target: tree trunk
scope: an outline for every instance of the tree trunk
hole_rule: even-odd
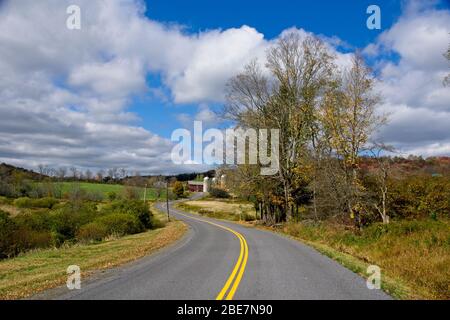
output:
[[[287,182],[285,180],[284,183],[284,197],[285,203],[286,217],[286,221],[290,221],[292,217],[292,212],[291,208],[289,204],[289,187]]]
[[[317,202],[316,193],[316,178],[314,177],[313,194],[313,205],[315,220],[318,220],[317,209],[317,204],[316,200]]]
[[[383,190],[382,199],[382,219],[384,224],[388,224],[389,222],[389,216],[387,215],[386,204],[386,198],[387,190],[385,189]]]

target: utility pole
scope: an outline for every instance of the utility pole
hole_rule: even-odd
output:
[[[167,214],[167,218],[170,223],[169,203],[169,193],[168,184],[168,180],[166,180],[166,202]]]
[[[145,184],[144,195],[144,205],[146,203],[146,199],[147,187],[147,183]]]

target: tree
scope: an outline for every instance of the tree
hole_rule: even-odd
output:
[[[63,194],[63,182],[66,176],[67,172],[67,168],[63,167],[61,167],[56,170],[55,175],[57,177],[58,181],[57,183],[54,183],[55,191],[55,196],[59,198],[61,198]]]
[[[78,169],[75,167],[70,167],[70,169],[68,170],[70,170],[72,174],[72,178],[75,180],[77,180],[78,176]]]
[[[51,177],[57,177],[57,170],[53,168],[49,168],[47,171],[47,174]]]
[[[227,85],[227,103],[224,109],[224,115],[228,118],[237,122],[238,126],[245,128],[275,128],[280,130],[279,159],[280,170],[277,178],[281,185],[282,194],[279,195],[279,188],[275,191],[277,207],[279,206],[279,196],[283,198],[283,213],[289,221],[292,216],[295,199],[300,199],[296,193],[300,184],[295,173],[300,170],[299,165],[303,166],[302,160],[310,153],[308,149],[314,136],[316,116],[316,110],[325,88],[332,82],[332,77],[335,67],[333,63],[334,58],[319,39],[312,37],[308,37],[303,40],[298,33],[292,32],[284,35],[267,53],[267,67],[271,77],[265,76],[260,65],[255,60],[246,66],[243,72],[232,78]],[[253,177],[258,180],[270,180],[274,177]],[[271,197],[268,193],[264,197]]]
[[[87,181],[93,180],[92,179],[93,175],[91,171],[88,169],[87,169],[85,173],[85,177]]]
[[[126,169],[124,168],[120,168],[119,170],[119,174],[118,178],[123,179],[125,179],[126,178],[128,173]]]
[[[373,203],[382,220],[383,224],[388,224],[390,219],[389,215],[387,213],[388,200],[389,184],[388,185],[391,169],[392,163],[392,159],[388,156],[382,156],[382,152],[386,151],[391,152],[394,150],[391,146],[387,146],[383,144],[375,143],[370,149],[372,156],[377,162],[377,167],[375,171],[375,176],[380,196],[380,204],[377,202]]]
[[[340,160],[345,173],[348,189],[347,207],[351,217],[355,219],[355,226],[361,227],[361,204],[358,199],[363,191],[363,188],[358,178],[358,162],[360,155],[371,136],[385,120],[383,117],[376,115],[375,109],[380,100],[379,96],[373,93],[374,80],[371,76],[371,71],[365,64],[361,56],[357,54],[353,59],[351,69],[345,72],[343,77],[339,86],[333,88],[329,91],[324,104],[324,114],[323,119],[326,129],[329,133],[331,146]]]
[[[17,253],[17,245],[14,240],[14,234],[18,228],[14,220],[9,217],[9,214],[1,210],[0,211],[0,259],[8,258],[13,255]]]
[[[156,197],[158,200],[165,191],[166,187],[166,183],[165,180],[163,176],[153,176],[149,178],[148,177],[147,184],[150,186],[154,189],[156,196]]]
[[[140,199],[141,195],[138,188],[134,186],[128,185],[123,189],[123,194],[125,199],[134,200]]]
[[[61,181],[64,180],[65,177],[67,173],[67,168],[63,167],[61,167],[57,169],[57,174],[56,174],[57,176]]]
[[[44,176],[48,175],[49,171],[49,170],[48,166],[43,164],[39,164],[38,166],[38,170],[40,175],[40,179],[43,179]]]
[[[146,184],[147,183],[146,179],[141,176],[139,171],[136,171],[134,174],[134,176],[127,179],[128,183],[131,185],[140,187],[144,187]]]
[[[182,182],[178,181],[176,181],[173,186],[173,193],[175,194],[177,198],[182,198],[184,195],[184,187]]]
[[[113,168],[108,169],[108,175],[111,179],[115,181],[116,180],[117,180],[119,176],[118,175],[118,169],[117,167],[113,167]]]
[[[103,181],[103,179],[105,175],[105,171],[102,169],[100,169],[97,173],[96,175],[96,179],[99,181]]]
[[[335,58],[321,41],[313,37],[302,38],[295,32],[284,34],[268,52],[265,70],[256,60],[249,63],[242,72],[231,79],[227,85],[226,104],[223,111],[225,117],[235,122],[238,128],[272,128],[279,129],[279,171],[277,176],[260,176],[260,165],[238,165],[227,172],[227,186],[233,190],[233,194],[253,201],[262,219],[268,223],[272,223],[299,218],[299,214],[312,211],[317,220],[325,211],[346,218],[346,213],[353,218],[356,226],[361,227],[361,217],[364,213],[368,193],[360,178],[360,154],[367,150],[368,141],[385,120],[384,116],[377,115],[376,108],[381,98],[373,92],[374,80],[360,55],[355,55],[351,68],[339,71],[334,62]]]

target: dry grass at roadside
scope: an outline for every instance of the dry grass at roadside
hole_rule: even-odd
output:
[[[15,299],[27,297],[40,291],[64,284],[67,278],[66,270],[69,265],[79,265],[84,277],[95,271],[109,268],[121,265],[155,252],[181,238],[188,228],[181,221],[172,221],[161,228],[134,235],[123,237],[118,239],[105,241],[97,244],[83,245],[77,245],[53,249],[38,250],[26,253],[15,258],[0,261],[0,299]],[[162,216],[156,212],[156,216],[162,220]]]
[[[251,221],[255,220],[255,210],[253,204],[249,203],[236,201],[225,199],[220,199],[216,200],[206,200],[188,201],[176,204],[176,207],[186,211],[207,216],[213,218],[220,219],[224,219],[234,221]]]
[[[340,226],[328,223],[322,223],[315,225],[306,225],[299,223],[286,224],[282,231],[287,234],[314,244],[325,245],[334,250],[348,254],[368,264],[375,264],[381,267],[382,271],[388,278],[401,284],[397,290],[389,283],[390,289],[397,298],[418,299],[450,299],[450,220],[435,221],[429,220],[401,221],[393,221],[390,225],[375,224],[363,230],[361,234],[357,234]]]
[[[22,212],[21,210],[16,207],[11,205],[3,204],[4,205],[0,205],[0,210],[1,210],[8,213],[12,217],[16,216]]]

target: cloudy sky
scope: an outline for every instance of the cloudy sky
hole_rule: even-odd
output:
[[[379,109],[390,114],[390,123],[379,132],[379,137],[405,154],[432,155],[450,155],[450,87],[442,86],[442,80],[449,71],[449,64],[443,56],[450,43],[450,7],[448,1],[364,1],[267,1],[229,1],[117,0],[42,0],[0,1],[0,161],[31,168],[41,163],[55,167],[75,165],[84,168],[124,167],[144,173],[172,173],[203,169],[195,166],[183,167],[172,164],[169,154],[172,148],[171,133],[176,128],[192,126],[192,120],[197,119],[211,126],[221,126],[214,112],[223,104],[224,83],[254,57],[264,61],[265,50],[284,32],[293,30],[303,35],[314,34],[325,40],[344,66],[355,50],[361,49],[380,81],[377,88],[385,99]],[[366,26],[366,9],[372,3],[381,7],[381,30],[369,30]],[[68,30],[66,8],[73,3],[81,8],[81,30]]]

